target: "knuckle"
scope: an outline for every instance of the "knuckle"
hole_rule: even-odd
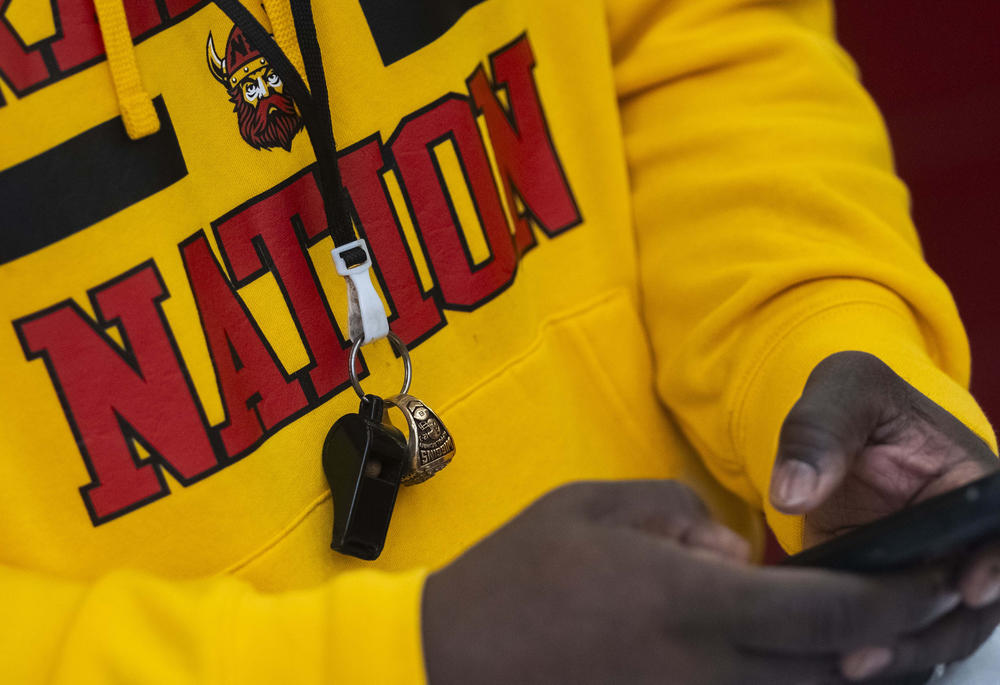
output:
[[[869,377],[875,374],[881,375],[891,371],[887,365],[878,357],[868,352],[852,350],[833,353],[819,362],[813,371],[813,375],[833,374],[851,376]]]
[[[806,407],[790,412],[780,430],[779,448],[780,458],[784,460],[799,460],[813,465],[830,450],[838,448],[850,419],[841,415],[840,409],[830,406],[822,408]]]
[[[832,404],[841,406],[847,410],[864,408],[870,410],[883,406],[891,399],[892,389],[900,389],[908,386],[895,372],[879,358],[867,352],[855,351],[841,351],[828,356],[816,365],[807,379],[802,399],[821,400],[820,404]],[[858,400],[864,400],[859,407]]]

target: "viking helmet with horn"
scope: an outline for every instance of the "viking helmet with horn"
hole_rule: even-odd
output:
[[[215,78],[228,89],[234,88],[244,77],[266,65],[267,61],[256,49],[251,46],[238,26],[234,26],[228,37],[224,57],[220,57],[217,53],[211,32],[208,37],[206,49],[209,69]]]

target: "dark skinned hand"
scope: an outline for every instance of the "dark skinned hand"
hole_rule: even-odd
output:
[[[960,657],[969,648],[967,627],[951,613],[959,598],[944,569],[932,568],[873,577],[802,568],[762,568],[746,563],[748,546],[731,531],[712,521],[694,492],[673,480],[570,484],[544,496],[523,513],[426,580],[423,602],[423,637],[426,668],[431,685],[520,683],[730,685],[820,685],[845,682],[843,659],[870,645],[899,645],[908,635],[919,635],[935,649],[931,663]]]
[[[801,396],[787,416],[781,432],[770,496],[775,507],[789,514],[805,514],[804,544],[808,547],[996,471],[1000,465],[987,445],[954,417],[902,379],[876,357],[862,352],[843,352],[828,357],[811,373]],[[844,667],[859,676],[874,673],[893,676],[952,660],[946,653],[966,655],[990,635],[1000,618],[996,600],[1000,597],[1000,545],[982,548],[960,568],[956,583],[962,603],[942,621],[953,628],[912,633],[896,641],[877,643],[846,657]]]

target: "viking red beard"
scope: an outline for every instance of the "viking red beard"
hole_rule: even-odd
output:
[[[293,138],[302,127],[303,123],[295,109],[293,100],[288,96],[281,93],[274,93],[258,100],[256,107],[245,101],[239,89],[233,89],[230,93],[230,98],[235,104],[234,110],[237,115],[239,129],[244,140],[256,149],[268,149],[278,146],[290,151]]]

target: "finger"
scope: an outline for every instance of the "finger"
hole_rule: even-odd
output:
[[[771,503],[783,512],[795,514],[808,512],[821,504],[842,481],[891,401],[891,393],[884,393],[882,383],[872,382],[872,375],[889,369],[879,362],[871,369],[852,371],[854,363],[845,371],[841,356],[835,355],[818,364],[807,381],[802,395],[789,412],[780,431],[778,450],[770,488]]]
[[[692,525],[678,540],[688,548],[706,550],[729,560],[744,563],[750,560],[751,546],[746,540],[728,528],[714,521],[705,521],[699,524]]]
[[[542,506],[567,506],[592,521],[614,527],[624,527],[660,538],[671,540],[693,550],[702,550],[731,561],[746,563],[750,559],[751,547],[749,543],[733,531],[711,519],[709,510],[697,494],[689,487],[679,482],[670,480],[637,480],[633,481],[594,481],[578,482],[560,488],[538,503]]]
[[[966,458],[969,453],[960,447],[949,447],[945,446],[939,454],[949,451],[960,454],[957,458],[948,459],[946,456],[942,461],[942,472],[920,492],[913,502],[915,504],[959,488],[982,478],[996,471],[998,464],[995,458],[990,462],[985,462],[977,457]]]
[[[851,681],[861,681],[874,676],[885,670],[894,659],[894,653],[892,649],[885,647],[866,647],[851,652],[840,659],[839,668],[842,675]]]
[[[778,450],[770,488],[771,503],[781,511],[791,514],[801,514],[815,509],[840,485],[866,441],[871,427],[864,421],[865,417],[861,409],[849,409],[824,402],[820,397],[812,396],[800,400],[787,415],[780,432]]]
[[[969,657],[990,637],[1000,623],[1000,605],[994,604],[984,609],[975,610],[962,607],[925,629],[915,634],[901,638],[892,646],[893,658],[882,671],[878,675],[896,675],[928,669],[940,663],[948,663]]]
[[[995,602],[1000,598],[1000,543],[991,543],[976,551],[970,559],[963,566],[960,576],[958,586],[964,602],[970,608],[982,608]]]
[[[568,496],[573,506],[591,521],[612,525],[625,526],[668,536],[676,539],[694,525],[711,520],[708,508],[691,488],[676,480],[647,480],[579,482],[560,488],[557,492]]]
[[[729,624],[736,642],[759,650],[789,653],[809,653],[851,650],[856,648],[889,644],[902,635],[916,632],[959,603],[959,595],[949,584],[946,570],[937,568],[902,574],[889,574],[873,577],[811,569],[771,568],[742,569],[734,566],[729,573],[744,573],[733,585],[741,596],[729,598],[733,619]]]
[[[933,426],[950,442],[956,447],[958,451],[969,470],[959,475],[960,479],[952,483],[954,487],[960,485],[997,470],[1000,466],[996,455],[987,443],[960,420],[928,397],[911,386],[908,386],[907,401],[916,413]]]

